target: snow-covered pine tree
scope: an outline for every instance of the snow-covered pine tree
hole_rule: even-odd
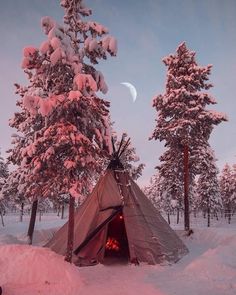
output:
[[[156,208],[160,211],[164,211],[163,208],[164,207],[162,203],[163,200],[161,195],[160,178],[158,172],[151,177],[150,182],[147,186],[143,188],[144,193],[150,200]]]
[[[233,164],[232,168],[233,172],[232,170],[233,176],[233,181],[232,179],[234,189],[233,196],[232,195],[233,205],[232,204],[233,215],[236,211],[236,164]]]
[[[5,203],[5,198],[2,192],[2,190],[5,184],[9,174],[8,166],[7,165],[3,158],[1,156],[1,152],[0,155],[0,213],[2,225],[4,226],[3,215],[4,210],[5,212],[6,201]]]
[[[200,154],[204,152],[204,148],[207,144],[211,133],[214,127],[223,121],[226,121],[226,116],[218,112],[206,109],[208,105],[216,104],[215,100],[210,94],[204,91],[212,87],[208,81],[212,66],[210,65],[203,67],[198,65],[195,58],[195,52],[189,50],[183,42],[177,49],[176,54],[172,54],[162,59],[167,68],[167,77],[165,93],[154,97],[153,102],[153,106],[157,112],[156,126],[151,138],[156,140],[165,141],[165,146],[169,152],[165,153],[161,158],[161,167],[168,165],[172,166],[172,170],[168,169],[172,175],[172,179],[175,179],[174,183],[184,183],[185,207],[185,229],[189,231],[189,225],[188,186],[198,173],[200,173],[202,164]],[[180,161],[176,161],[175,169],[173,169],[173,163],[169,158],[171,153],[171,157],[182,158],[180,166],[186,169],[181,168],[180,172],[176,173]],[[162,171],[160,170],[161,177],[166,177]]]
[[[24,211],[25,205],[29,205],[29,199],[27,199],[24,193],[25,189],[25,185],[23,183],[23,185],[19,183],[20,176],[19,171],[15,170],[17,171],[12,171],[9,175],[3,187],[2,188],[2,194],[4,198],[7,202],[9,204],[19,211],[20,215],[19,220],[21,223],[23,220]]]
[[[218,178],[217,176],[219,171],[215,164],[216,162],[215,156],[213,150],[209,147],[206,151],[202,166],[202,170],[200,175],[198,179],[197,188],[197,192],[199,203],[199,208],[203,210],[204,214],[207,214],[207,226],[210,227],[211,214],[218,216],[218,214],[222,208],[222,201],[220,196],[220,192]]]
[[[4,160],[1,155],[1,152],[0,155],[0,192],[2,188],[6,182],[6,180],[9,174],[8,166]]]
[[[65,208],[66,204],[67,206],[69,202],[69,194],[63,194],[59,196],[56,203],[57,203],[58,211],[58,217],[61,212],[61,219],[64,219]],[[82,201],[84,200],[79,200]]]
[[[54,207],[53,206],[52,200],[51,202],[49,198],[41,198],[38,204],[39,220],[40,222],[42,218],[42,215],[47,212]]]
[[[172,149],[169,149],[160,157],[161,165],[157,167],[158,169],[160,186],[161,188],[162,204],[165,204],[165,208],[169,208],[169,215],[171,211],[176,210],[177,212],[177,224],[179,221],[179,214],[181,210],[183,210],[183,165],[182,160],[183,162],[183,157],[182,153],[176,153],[176,150]],[[166,158],[169,161],[165,161]]]
[[[63,194],[70,194],[68,248],[66,259],[71,262],[73,242],[73,228],[74,198],[82,196],[90,184],[94,173],[100,172],[99,160],[107,155],[109,148],[109,139],[107,118],[109,111],[109,103],[97,96],[96,91],[107,92],[107,86],[101,73],[95,69],[94,64],[97,64],[99,59],[107,59],[107,53],[115,57],[117,49],[116,40],[107,34],[108,30],[104,26],[92,21],[85,21],[84,17],[91,15],[91,10],[86,8],[82,0],[61,0],[61,6],[65,9],[64,25],[60,26],[51,17],[43,17],[41,23],[47,38],[39,48],[28,47],[24,49],[22,67],[28,76],[30,84],[26,87],[16,85],[21,98],[17,104],[22,110],[14,115],[10,125],[24,136],[15,137],[15,143],[9,158],[12,162],[20,167],[21,173],[19,183],[26,184],[25,194],[35,200],[40,197],[52,197]]]
[[[151,177],[149,185],[144,188],[144,192],[145,194],[150,200],[157,209],[166,213],[168,217],[168,211],[171,211],[173,208],[171,206],[170,200],[167,198],[163,198],[163,194],[164,194],[165,196],[165,192],[163,193],[162,182],[161,183],[160,174],[158,173],[156,173]],[[169,217],[168,220],[169,222]]]
[[[229,164],[226,163],[222,170],[220,177],[220,191],[223,204],[225,212],[225,216],[228,216],[228,222],[230,225],[231,221],[231,216],[234,203],[235,191],[234,177],[232,169]]]

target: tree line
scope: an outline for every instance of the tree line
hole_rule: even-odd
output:
[[[230,225],[232,217],[236,212],[236,165],[225,164],[225,165],[221,171],[215,175],[213,179],[210,178],[206,179],[199,176],[198,180],[192,184],[189,196],[190,209],[189,212],[194,218],[199,213],[201,213],[203,217],[207,219],[207,226],[210,226],[212,218],[219,220],[220,217],[224,217]],[[180,216],[184,211],[183,196],[178,199],[176,194],[171,194],[162,190],[162,181],[158,173],[151,177],[149,184],[143,188],[144,192],[158,210],[167,216],[167,219],[170,224],[170,217],[172,214],[176,216],[176,223],[178,224],[180,220]]]

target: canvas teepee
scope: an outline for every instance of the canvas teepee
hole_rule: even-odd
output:
[[[86,265],[99,262],[103,264],[107,257],[125,257],[130,261],[135,263],[146,262],[150,264],[171,263],[178,261],[184,255],[188,252],[187,248],[176,234],[129,175],[123,168],[119,158],[123,151],[119,150],[113,154],[113,158],[105,173],[100,179],[91,194],[77,211],[75,215],[73,262],[78,265]],[[57,253],[65,255],[67,244],[67,232],[68,222],[63,227],[58,230],[53,237],[46,245]]]

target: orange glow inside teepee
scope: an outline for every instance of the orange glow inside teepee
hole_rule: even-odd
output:
[[[115,238],[109,237],[106,243],[106,249],[109,250],[119,251],[120,247],[120,244],[119,243]]]

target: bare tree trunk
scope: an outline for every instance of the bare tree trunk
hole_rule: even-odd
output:
[[[57,211],[58,209],[57,214],[58,217],[60,214],[60,206],[59,204]]]
[[[0,212],[1,218],[2,226],[5,226],[3,218],[3,214],[1,209]]]
[[[32,243],[34,230],[36,218],[37,209],[38,205],[38,200],[34,200],[32,205],[31,212],[30,220],[29,225],[28,231],[27,235],[29,239],[29,244],[31,245]]]
[[[74,236],[74,207],[75,203],[74,196],[73,198],[70,194],[69,203],[69,212],[68,229],[68,233],[67,246],[67,250],[65,258],[66,261],[71,263],[72,261],[73,252]]]
[[[20,216],[20,222],[24,221],[23,220],[24,208],[24,204],[22,201],[21,205]]]
[[[210,227],[210,208],[208,205],[207,210],[207,226]]]
[[[62,203],[61,210],[61,219],[64,219],[64,211],[65,207],[64,203]]]
[[[167,216],[168,220],[168,224],[170,224],[170,213],[168,211]]]
[[[179,214],[180,216],[179,211],[180,211],[178,207],[177,209],[177,220],[176,221],[178,225],[179,223]]]
[[[41,222],[42,216],[42,210],[39,210],[39,222]]]
[[[228,209],[228,222],[230,225],[231,221],[231,208],[229,204]]]
[[[189,209],[189,149],[187,145],[184,145],[184,226],[186,231],[188,231],[190,230],[190,226]]]

